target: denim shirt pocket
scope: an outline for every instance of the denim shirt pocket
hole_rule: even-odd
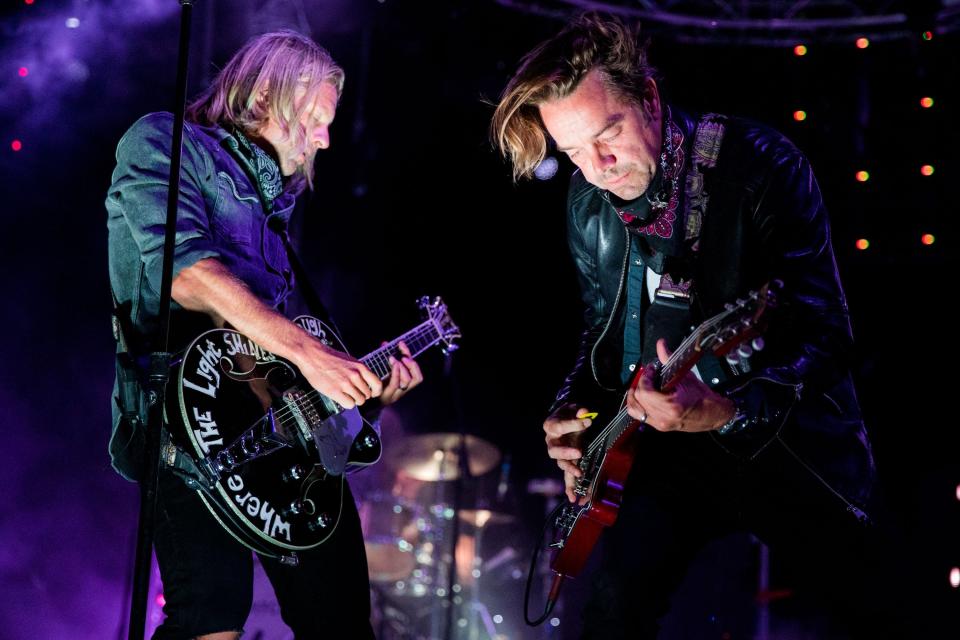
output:
[[[256,211],[260,208],[260,198],[249,186],[238,180],[226,172],[221,170],[217,175],[217,204],[214,208],[214,214],[212,218],[213,229],[216,234],[234,243],[249,245],[257,235],[254,227],[257,223]]]

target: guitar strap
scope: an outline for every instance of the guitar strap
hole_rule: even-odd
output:
[[[686,328],[692,326],[691,304],[694,291],[693,274],[693,261],[697,259],[701,230],[710,197],[705,190],[705,173],[715,167],[723,139],[726,117],[715,114],[706,114],[698,121],[690,151],[690,166],[686,173],[682,202],[683,237],[682,242],[683,249],[678,256],[649,255],[649,249],[643,249],[635,234],[631,234],[628,250],[630,269],[627,286],[627,306],[633,313],[630,319],[642,318],[642,332],[639,323],[628,324],[624,337],[622,380],[626,383],[633,378],[634,363],[656,361],[656,340],[661,337],[666,338],[669,347],[674,350],[684,336]],[[714,357],[703,357],[697,365],[701,376],[713,385],[721,382],[727,377]],[[651,269],[650,262],[662,262],[660,282],[649,300],[646,291],[646,270]]]
[[[290,239],[285,222],[275,217],[270,219],[269,225],[280,235],[296,279],[300,286],[301,295],[310,312],[314,314],[338,334],[342,335],[312,284],[304,267],[298,257]]]
[[[120,305],[111,287],[113,310],[111,316],[112,330],[116,345],[115,363],[118,388],[118,394],[114,399],[120,411],[122,420],[126,422],[132,433],[136,432],[140,426],[146,422],[146,405],[142,396],[142,370],[129,348],[129,342],[127,337],[130,333],[128,307],[124,308]]]
[[[132,332],[128,310],[129,304],[121,305],[111,287],[113,306],[111,317],[113,334],[116,344],[116,360],[117,395],[114,399],[120,411],[120,423],[117,427],[121,441],[142,451],[146,433],[148,403],[144,393],[144,383],[145,369],[129,346]],[[216,481],[201,470],[192,457],[172,442],[165,421],[161,433],[161,463],[182,479],[189,488],[196,490],[213,490]]]

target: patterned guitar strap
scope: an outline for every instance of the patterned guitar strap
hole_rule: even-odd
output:
[[[687,328],[692,327],[691,300],[694,284],[690,275],[690,265],[696,258],[699,248],[699,239],[709,202],[709,195],[705,189],[705,174],[716,166],[724,133],[725,117],[717,114],[706,114],[699,120],[690,152],[690,162],[684,186],[683,209],[683,223],[684,229],[683,244],[687,258],[679,262],[673,261],[672,265],[685,264],[682,269],[663,268],[660,281],[649,306],[643,316],[643,338],[640,346],[641,358],[645,363],[656,358],[655,342],[658,337],[665,337],[673,348],[684,336]],[[705,381],[716,384],[724,380],[726,376],[716,359],[705,356],[698,366],[698,370]]]
[[[705,114],[697,125],[696,133],[691,150],[691,165],[686,178],[685,186],[684,229],[685,243],[694,256],[699,250],[699,239],[710,196],[704,189],[704,170],[715,168],[723,138],[725,117],[717,114]],[[658,291],[662,291],[664,296],[689,300],[692,281],[688,279],[675,282],[669,273],[664,273]]]

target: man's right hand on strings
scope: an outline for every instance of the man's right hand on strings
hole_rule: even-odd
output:
[[[301,347],[294,360],[301,372],[313,388],[330,398],[346,409],[352,408],[380,395],[383,389],[382,381],[365,365],[347,354],[328,347],[316,339],[310,339]]]

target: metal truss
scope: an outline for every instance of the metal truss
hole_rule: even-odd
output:
[[[706,44],[735,44],[761,46],[784,46],[803,41],[820,43],[849,41],[859,36],[878,41],[916,37],[925,29],[941,34],[960,29],[960,0],[658,0],[495,0],[501,5],[520,11],[562,19],[584,10],[599,10],[642,22],[654,30],[668,30],[677,41]]]

